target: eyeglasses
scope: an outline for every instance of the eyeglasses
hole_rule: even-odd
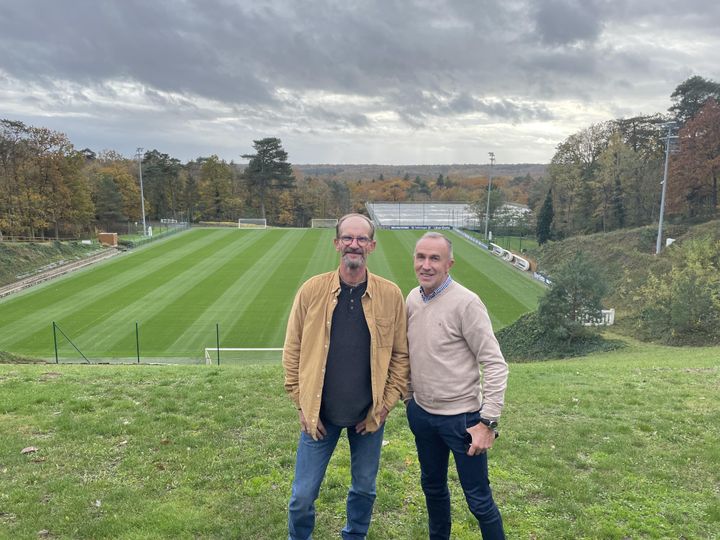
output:
[[[354,237],[347,235],[339,236],[339,240],[346,246],[350,246],[355,240],[357,242],[358,246],[363,247],[367,246],[371,239],[365,236]]]

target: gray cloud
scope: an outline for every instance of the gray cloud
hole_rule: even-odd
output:
[[[4,117],[40,120],[62,117],[71,138],[94,148],[111,142],[104,133],[113,133],[112,144],[150,134],[183,152],[181,158],[196,157],[186,149],[197,148],[197,154],[217,144],[228,149],[230,140],[273,134],[294,141],[300,161],[334,162],[333,156],[316,155],[325,145],[309,138],[348,132],[348,141],[413,136],[412,146],[421,133],[440,131],[476,153],[479,138],[497,139],[503,129],[507,140],[524,140],[525,134],[510,138],[508,129],[534,131],[543,124],[558,138],[616,111],[656,113],[668,107],[670,91],[692,73],[718,80],[720,73],[715,57],[719,46],[720,7],[712,0],[690,0],[680,5],[644,0],[459,0],[277,1],[223,0],[90,1],[0,0],[0,99],[5,105]],[[554,145],[542,142],[547,161]],[[357,161],[363,161],[364,144],[359,143]],[[524,149],[518,146],[511,154],[520,156]],[[87,118],[98,125],[90,130]]]

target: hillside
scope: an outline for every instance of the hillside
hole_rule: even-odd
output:
[[[667,256],[672,247],[662,250],[659,256],[655,255],[657,229],[655,225],[632,229],[627,229],[605,233],[573,237],[561,241],[551,242],[531,251],[530,255],[537,259],[539,271],[551,276],[555,268],[572,257],[577,250],[581,250],[604,269],[610,292],[606,299],[606,305],[621,311],[632,300],[622,295],[620,286],[626,272],[637,282],[644,282],[650,272],[662,273],[670,270],[670,262]],[[678,246],[690,238],[711,237],[720,241],[720,219],[697,225],[673,224],[664,227],[664,236],[674,238]]]
[[[0,242],[0,286],[3,286],[56,265],[62,264],[80,259],[98,250],[98,245],[87,245],[76,242],[52,242],[14,243]]]

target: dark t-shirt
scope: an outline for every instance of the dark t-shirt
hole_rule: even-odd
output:
[[[367,289],[367,282],[352,287],[341,282],[341,289],[332,318],[331,334],[323,387],[320,416],[323,422],[345,427],[352,426],[365,419],[372,402],[370,359],[370,334],[362,307],[361,299]]]

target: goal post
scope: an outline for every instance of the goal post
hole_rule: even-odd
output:
[[[237,365],[241,364],[245,365],[269,363],[277,363],[281,361],[283,348],[244,348],[222,347],[206,347],[204,351],[205,364],[208,365],[230,364]]]
[[[267,229],[267,220],[263,218],[238,218],[238,228],[245,229]]]
[[[338,219],[320,218],[311,218],[311,228],[336,228],[338,221]]]

